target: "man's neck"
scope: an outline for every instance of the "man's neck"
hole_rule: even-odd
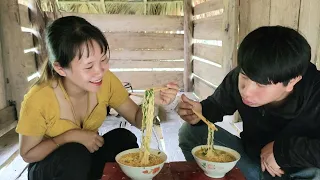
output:
[[[274,107],[281,106],[285,101],[286,103],[286,101],[288,97],[292,92],[293,91],[289,92],[286,92],[281,95],[280,98],[277,98],[279,99],[273,102],[269,104],[272,106],[276,106]]]

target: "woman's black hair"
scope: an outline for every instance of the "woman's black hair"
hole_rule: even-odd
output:
[[[92,46],[92,41],[96,41],[100,47],[101,53],[105,54],[109,52],[110,54],[108,42],[105,37],[101,31],[96,27],[91,24],[83,18],[75,16],[66,16],[55,20],[49,25],[47,27],[45,31],[45,38],[46,46],[48,53],[48,57],[47,61],[43,65],[43,69],[40,77],[37,82],[37,84],[41,83],[45,83],[51,80],[56,79],[60,77],[53,69],[53,63],[58,62],[62,68],[69,67],[71,61],[77,56],[80,58],[84,55],[83,52],[83,47],[87,47],[87,52],[89,52],[89,46]],[[90,52],[86,55],[89,56]]]

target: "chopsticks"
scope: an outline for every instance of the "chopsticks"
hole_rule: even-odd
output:
[[[143,94],[131,93],[129,93],[130,95],[143,98],[145,96]]]
[[[153,89],[154,91],[155,92],[163,90],[170,89],[167,87],[155,87],[146,89],[147,90]],[[133,93],[129,93],[130,95],[143,98],[145,96],[143,94]]]
[[[198,112],[193,109],[192,110],[202,121],[208,125],[208,127],[214,130],[218,131],[218,130],[213,123],[209,122],[202,114]]]
[[[155,92],[163,90],[170,89],[167,87],[155,87],[146,89],[147,90],[153,89],[154,91]]]

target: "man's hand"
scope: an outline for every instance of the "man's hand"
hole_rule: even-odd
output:
[[[190,124],[195,124],[199,122],[200,121],[199,117],[195,114],[194,113],[192,110],[194,110],[200,113],[202,113],[202,107],[200,103],[192,100],[188,98],[183,94],[181,97],[181,101],[178,105],[178,107],[177,112],[182,119]]]
[[[261,166],[263,173],[266,169],[273,177],[277,176],[282,177],[280,176],[284,174],[284,171],[280,169],[280,168],[276,161],[273,153],[273,149],[274,141],[266,145],[261,151],[261,156],[260,154],[261,160]]]

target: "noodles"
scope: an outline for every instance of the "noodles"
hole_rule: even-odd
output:
[[[214,130],[212,130],[208,125],[208,130],[207,145],[207,152],[206,156],[209,158],[213,156],[214,156],[213,151],[214,150],[213,146]]]
[[[139,158],[141,165],[145,165],[149,164],[149,157],[150,153],[149,149],[152,132],[153,123],[154,113],[154,90],[152,89],[150,89],[145,91],[144,98],[142,106],[142,111],[143,115],[142,122],[142,145],[140,154]]]
[[[130,153],[122,156],[120,160],[121,163],[129,166],[138,167],[144,167],[147,165],[142,165],[140,161],[140,154],[139,152],[137,153]],[[147,166],[152,166],[157,165],[162,163],[163,161],[160,157],[152,154],[150,154],[149,159],[149,164],[148,162]]]
[[[208,152],[207,148],[203,148],[195,152],[195,155],[199,158],[203,160],[209,161],[212,162],[221,162],[219,163],[227,162],[231,162],[236,160],[236,158],[234,156],[227,152],[221,150],[213,149],[211,151],[212,154],[209,156],[207,156]]]
[[[152,133],[153,124],[154,112],[154,89],[149,89],[145,91],[142,107],[142,115],[143,113],[142,122],[142,128],[141,126],[142,134],[142,140],[141,145],[140,152],[134,153],[130,153],[122,156],[119,161],[124,164],[127,165],[137,167],[145,167],[160,164],[164,161],[160,157],[156,155],[150,154],[150,144]]]
[[[195,152],[195,155],[201,159],[212,162],[231,162],[236,160],[236,158],[234,156],[227,152],[220,150],[214,149],[213,143],[214,135],[214,130],[208,126],[208,132],[207,143],[206,148],[203,148]]]

